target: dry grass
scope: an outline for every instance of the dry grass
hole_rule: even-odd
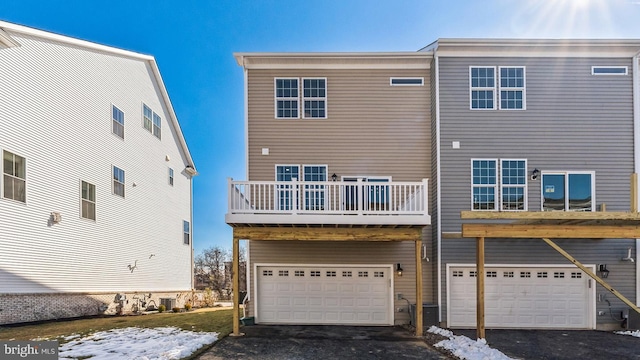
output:
[[[217,332],[220,338],[227,336],[232,330],[232,310],[212,308],[180,313],[161,313],[145,315],[127,316],[117,316],[71,320],[62,320],[29,325],[0,327],[0,340],[29,340],[37,338],[54,340],[58,340],[62,343],[66,342],[62,338],[73,334],[86,335],[94,332],[118,328],[133,327],[150,328],[172,326],[191,331],[206,332]]]

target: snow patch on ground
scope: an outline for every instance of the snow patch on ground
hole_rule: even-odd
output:
[[[495,349],[489,347],[484,339],[473,340],[465,336],[460,336],[454,335],[451,331],[439,328],[435,326],[431,326],[428,330],[428,332],[447,337],[450,339],[441,341],[435,344],[436,347],[440,347],[450,351],[452,353],[457,357],[464,360],[513,360],[501,352]]]
[[[614,332],[617,334],[623,335],[627,335],[631,336],[638,337],[640,338],[640,330],[637,330],[633,331],[624,331]]]
[[[175,327],[166,327],[149,329],[143,328],[130,327],[98,332],[82,338],[72,335],[73,340],[60,346],[59,353],[59,359],[91,358],[91,360],[134,359],[146,360],[151,359],[178,359],[189,356],[202,346],[218,341],[218,333],[213,333],[185,331]]]

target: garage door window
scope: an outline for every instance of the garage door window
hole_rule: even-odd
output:
[[[542,177],[542,195],[543,211],[595,211],[595,172],[543,172]]]

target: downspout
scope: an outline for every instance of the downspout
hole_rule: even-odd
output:
[[[437,52],[437,45],[434,49],[435,69],[435,95],[436,137],[436,178],[437,184],[436,189],[437,227],[437,232],[436,236],[437,242],[437,287],[438,317],[439,323],[442,322],[442,263],[441,256],[442,228],[441,185],[440,132],[440,116],[439,81],[439,58]]]
[[[640,52],[637,52],[632,59],[632,66],[633,76],[632,80],[633,96],[633,124],[634,146],[634,173],[640,173],[640,78],[638,62],[640,58]],[[640,239],[636,239],[636,263],[636,305],[640,306]],[[636,190],[636,196],[640,197],[640,193]]]
[[[190,243],[191,249],[191,286],[192,292],[195,288],[194,279],[194,248],[193,246],[194,242],[194,238],[193,234],[194,234],[193,211],[193,176],[190,176],[189,180],[190,190],[190,230],[191,234],[190,235],[191,239]]]
[[[243,56],[243,64],[244,86],[244,113],[245,139],[245,178],[248,182],[249,178],[249,152],[248,117],[248,70],[246,67],[246,62]],[[245,287],[247,292],[246,299],[251,301],[251,289],[249,285],[250,281],[251,269],[248,265],[250,264],[250,241],[248,240],[246,241],[245,264],[245,281],[246,283]],[[253,314],[253,311],[250,312]]]

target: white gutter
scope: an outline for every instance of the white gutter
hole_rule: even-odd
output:
[[[440,136],[440,112],[439,89],[439,59],[436,46],[433,51],[435,62],[435,95],[436,137],[436,168],[437,173],[436,177],[437,185],[436,191],[437,225],[437,232],[436,236],[437,242],[437,288],[438,316],[439,322],[442,322],[442,266],[441,253],[442,231],[441,224],[442,226],[441,189],[441,165]]]
[[[640,173],[640,78],[638,62],[640,58],[640,51],[632,57],[632,65],[633,77],[632,81],[633,95],[633,123],[634,145],[634,173]],[[636,305],[640,306],[640,239],[636,239]],[[636,197],[640,197],[640,192],[636,188]]]

